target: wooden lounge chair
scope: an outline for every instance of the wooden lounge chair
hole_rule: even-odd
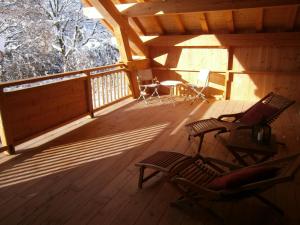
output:
[[[217,118],[206,119],[193,122],[185,125],[189,134],[188,139],[190,140],[191,137],[199,137],[200,139],[198,148],[198,152],[200,152],[203,140],[205,134],[209,132],[216,131],[219,133],[227,132],[234,129],[251,128],[255,126],[260,124],[264,125],[268,125],[278,118],[281,113],[295,102],[275,93],[271,92],[247,110],[241,113],[229,114],[222,115]]]
[[[226,168],[226,165],[218,160],[210,158],[200,158],[184,168],[178,168],[171,173],[175,174],[169,182],[183,195],[178,201],[187,200],[199,204],[199,200],[218,201],[231,201],[238,200],[242,198],[255,197],[263,203],[269,206],[278,212],[283,213],[281,209],[259,194],[279,183],[291,181],[300,165],[300,153],[290,156],[239,169],[231,171],[232,167]]]
[[[136,166],[140,168],[140,172],[138,184],[138,188],[142,188],[144,182],[145,182],[159,173],[163,173],[165,178],[170,178],[174,175],[174,171],[178,171],[176,170],[187,167],[202,157],[198,154],[194,156],[189,156],[181,153],[169,151],[159,151],[154,154],[135,164]],[[215,159],[215,162],[219,161],[219,164],[222,164],[228,168],[234,169],[241,168],[241,166],[227,163],[227,162]],[[145,176],[145,170],[146,168],[154,170],[153,172]]]

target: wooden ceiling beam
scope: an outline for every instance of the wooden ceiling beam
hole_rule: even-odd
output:
[[[120,4],[116,5],[123,15],[126,15],[130,17],[149,16],[157,15],[178,14],[189,13],[204,12],[208,12],[234,10],[244,9],[261,8],[267,8],[297,5],[300,5],[300,0],[271,0],[249,1],[239,1],[225,0],[221,1],[217,0],[206,1],[192,0],[186,1],[172,0],[170,1],[164,1],[146,2],[136,3]]]
[[[99,21],[103,26],[107,28],[107,30],[109,30],[113,35],[114,33],[114,31],[112,25],[109,23],[104,19],[100,19]]]
[[[147,47],[145,47],[143,43],[139,37],[129,24],[127,19],[122,15],[120,13],[113,3],[109,0],[100,0],[102,1],[96,0],[88,0],[90,4],[98,10],[101,14],[114,28],[119,26],[122,30],[125,30],[129,38],[136,48],[142,55],[147,56],[148,56],[148,51]]]
[[[269,46],[300,46],[300,32],[283,32],[281,33],[266,33],[244,34],[222,34],[216,35],[212,34],[194,35],[176,35],[154,36],[143,36],[142,39],[147,46],[164,46],[169,47],[173,46],[178,47],[224,47],[228,46],[239,47],[246,47]]]

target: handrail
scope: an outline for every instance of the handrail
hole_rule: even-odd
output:
[[[46,80],[64,77],[81,74],[88,73],[99,70],[109,69],[111,68],[124,66],[125,68],[125,64],[121,63],[117,64],[109,65],[105,66],[97,67],[86,69],[75,71],[73,71],[61,73],[50,75],[43,76],[32,78],[8,82],[4,82],[0,83],[0,89],[6,88],[7,87],[20,85],[24,84],[33,83]]]
[[[104,76],[108,74],[115,73],[123,71],[128,71],[127,69],[123,68],[119,69],[118,69],[106,71],[91,75],[91,78],[94,78]]]

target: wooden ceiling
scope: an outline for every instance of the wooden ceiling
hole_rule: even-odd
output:
[[[217,0],[205,1],[201,0],[195,1],[185,1],[167,0],[163,1],[153,0],[146,1],[140,0],[112,0],[118,9],[129,7],[120,12],[129,17],[129,22],[133,29],[140,35],[161,35],[184,34],[245,33],[268,32],[276,32],[295,31],[300,29],[300,13],[298,9],[300,1],[294,1],[284,0],[278,1],[270,0],[266,1],[262,0],[258,1],[250,0],[239,1]]]
[[[146,36],[151,36],[156,35],[163,36],[186,35],[209,34],[244,34],[284,32],[300,31],[300,0],[200,0],[82,0],[85,7],[93,6],[105,17],[100,21],[113,32],[114,27],[120,27],[125,31],[129,39],[131,49],[134,55],[143,55],[147,56],[147,50],[144,46],[143,41]]]

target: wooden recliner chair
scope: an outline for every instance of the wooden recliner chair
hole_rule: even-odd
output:
[[[231,171],[231,166],[227,167],[224,163],[220,163],[220,161],[210,158],[200,158],[184,168],[179,168],[173,171],[174,176],[170,180],[170,182],[183,196],[177,201],[188,200],[194,203],[199,204],[199,200],[218,201],[230,201],[239,200],[243,198],[255,197],[263,203],[280,213],[283,214],[283,211],[277,206],[259,194],[279,183],[291,181],[300,165],[300,153],[289,156],[250,166]]]
[[[275,121],[284,110],[296,102],[283,96],[271,92],[244,112],[232,114],[228,114],[222,115],[217,118],[206,119],[193,122],[185,125],[187,129],[189,141],[191,137],[199,137],[200,139],[198,149],[198,153],[201,149],[203,139],[205,134],[209,132],[216,131],[219,133],[227,132],[234,129],[251,128],[259,124],[268,125]]]

